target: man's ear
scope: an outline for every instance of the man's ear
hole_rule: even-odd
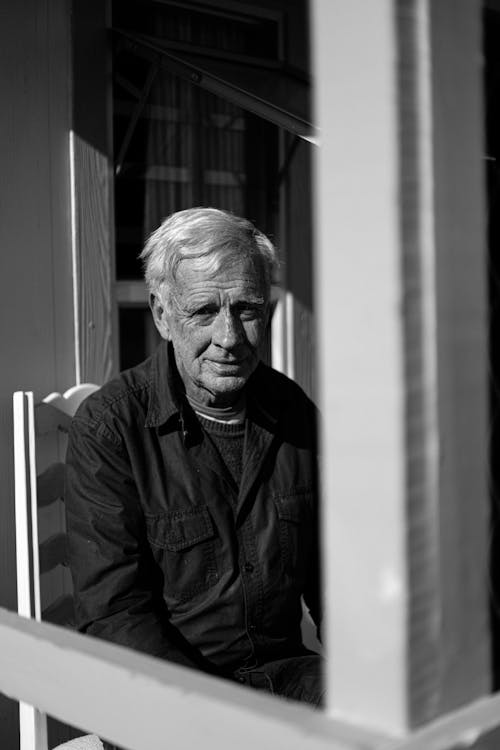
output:
[[[149,296],[149,304],[155,325],[161,337],[166,340],[170,340],[170,334],[165,307],[159,296],[152,293]]]

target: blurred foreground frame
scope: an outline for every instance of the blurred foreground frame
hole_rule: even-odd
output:
[[[315,261],[320,403],[324,416],[323,449],[328,620],[325,629],[329,660],[330,702],[325,716],[312,716],[302,746],[322,747],[316,739],[330,721],[326,747],[378,747],[377,735],[408,736],[406,746],[444,747],[473,742],[498,722],[498,698],[486,698],[492,687],[491,636],[488,595],[490,516],[488,456],[488,308],[484,126],[481,59],[483,6],[475,0],[379,0],[317,0],[311,3],[316,115],[320,132],[315,174]],[[116,365],[113,296],[112,160],[102,134],[107,134],[105,76],[107,34],[104,2],[73,3],[73,20],[100,42],[89,56],[99,87],[74,88],[75,103],[100,133],[86,141],[95,151],[76,151],[70,178],[67,109],[55,94],[68,89],[61,48],[70,44],[67,3],[34,2],[9,8],[0,33],[11,65],[5,67],[9,127],[1,140],[6,171],[17,178],[2,194],[9,219],[2,227],[3,246],[23,249],[8,256],[9,272],[0,276],[4,303],[18,312],[3,323],[2,475],[12,487],[9,408],[12,390],[62,391],[81,379],[102,382]],[[50,654],[54,631],[33,630],[2,614],[7,636],[0,644],[2,692],[16,699],[29,699],[50,712],[93,732],[91,710],[54,692],[47,696],[49,668],[33,683],[26,644],[31,641],[40,656]],[[182,747],[182,721],[196,724],[190,709],[193,686],[175,673],[170,690],[160,691],[162,719],[169,711]],[[7,491],[0,524],[5,561],[2,602],[13,609],[12,505]],[[221,722],[234,729],[246,710],[229,701],[212,738],[204,723],[206,748],[234,744],[234,734],[221,739]],[[251,746],[269,744],[268,725],[252,713],[248,696],[248,714],[256,731],[241,740]],[[23,296],[40,312],[37,327],[18,305],[12,279],[23,278]],[[281,731],[286,729],[288,718],[271,700],[263,714]],[[78,271],[92,265],[92,258],[104,265],[98,294],[92,276]],[[78,220],[78,201],[86,196],[97,221]],[[360,734],[347,740],[333,717],[358,726]],[[165,737],[130,738],[131,747],[153,746]],[[39,75],[50,94],[46,101],[35,93]],[[70,223],[69,184],[75,197],[76,223]],[[85,313],[73,329],[73,311],[79,299]],[[28,70],[23,91],[12,70]],[[441,736],[433,720],[440,719],[450,732]],[[59,39],[59,46],[34,43],[41,39]],[[13,644],[17,649],[15,662],[6,659]],[[78,249],[74,267],[67,248]],[[498,14],[496,3],[487,3],[488,12]],[[51,67],[43,55],[49,45]]]

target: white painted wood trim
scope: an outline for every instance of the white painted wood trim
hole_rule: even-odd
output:
[[[81,379],[80,331],[80,304],[78,280],[79,276],[78,253],[78,237],[76,195],[76,176],[75,153],[75,135],[72,129],[69,134],[69,154],[70,176],[70,210],[71,232],[71,252],[73,272],[72,276],[73,280],[73,300],[75,367],[75,383],[80,385]]]
[[[286,351],[285,334],[284,295],[284,291],[277,301],[273,313],[271,323],[271,363],[273,368],[285,374],[286,372]]]
[[[14,434],[14,447],[16,534],[16,549],[18,612],[25,617],[33,617],[39,621],[41,617],[38,546],[33,541],[38,539],[38,527],[36,493],[36,475],[34,409],[33,392],[17,391],[13,396]],[[32,562],[33,570],[30,565],[30,553]]]
[[[34,439],[33,416],[33,394],[20,391],[13,393],[14,441],[14,468],[15,490],[17,589],[18,611],[24,618],[29,618],[38,611],[38,619],[40,619],[40,599],[39,576],[32,580],[30,561],[30,547],[33,539],[29,532],[28,506],[33,516],[33,508],[27,482],[27,471],[29,474],[31,487],[33,487],[33,462],[25,449]],[[46,717],[33,706],[21,701],[19,707],[20,750],[47,750],[47,730]],[[33,559],[38,565],[38,548],[35,549]],[[35,602],[31,601],[31,584],[33,586]],[[37,512],[31,522],[37,524]],[[36,493],[36,476],[34,482]],[[29,432],[26,437],[26,426]]]
[[[499,747],[500,739],[500,695],[496,694],[475,700],[462,708],[449,713],[431,722],[424,727],[413,732],[408,738],[389,743],[385,750],[465,750],[469,748],[476,750],[495,750]]]
[[[314,0],[313,15],[317,120],[321,134],[321,145],[316,154],[316,275],[320,408],[323,416],[321,442],[326,620],[324,631],[328,661],[328,715],[386,731],[403,732],[408,728],[406,631],[407,595],[405,504],[405,415],[398,191],[398,126],[394,1]]]
[[[275,750],[280,747],[295,750],[374,750],[386,746],[390,738],[364,732],[325,718],[320,712],[306,706],[275,698],[232,682],[223,681],[64,629],[20,617],[0,608],[0,691],[11,697],[34,705],[47,714],[132,750],[165,750],[166,745],[177,750],[230,750],[237,746],[239,750]]]
[[[28,530],[29,526],[28,519],[28,492],[26,472],[26,450],[24,436],[25,408],[25,398],[23,390],[13,393],[13,410],[14,466],[15,500],[16,534],[17,597],[18,603],[18,612],[25,617],[30,617],[32,613],[29,580],[29,537]]]
[[[31,546],[32,562],[32,568],[29,575],[33,578],[32,585],[34,600],[34,617],[37,621],[41,620],[40,575],[38,541],[39,537],[38,528],[38,513],[37,490],[35,433],[35,425],[34,402],[33,392],[25,392],[25,396],[27,404],[27,433],[26,437],[28,445],[28,464],[30,488],[29,493],[29,501],[31,509],[31,534],[29,538],[29,542]]]
[[[290,750],[447,750],[452,747],[472,747],[484,735],[500,727],[500,694],[481,699],[432,723],[404,739],[368,733],[351,726],[334,721],[304,706],[265,696],[257,692],[138,654],[129,650],[50,625],[19,617],[0,608],[0,691],[14,699],[28,701],[53,716],[113,741],[130,750],[165,750],[165,742],[179,750],[192,750],[198,746],[206,750],[232,750],[237,744],[238,750],[275,750],[280,747]]]
[[[440,612],[430,612],[427,629],[435,623],[439,629],[435,653],[436,673],[435,704],[439,713],[444,713],[488,693],[491,688],[491,669],[488,579],[490,528],[490,501],[488,483],[489,438],[488,393],[488,326],[487,235],[485,189],[482,35],[482,3],[478,0],[426,0],[430,23],[432,89],[435,252],[439,420],[441,459],[439,466],[438,552]],[[420,671],[433,666],[430,658]]]
[[[284,293],[284,317],[285,321],[284,325],[285,331],[286,373],[289,378],[295,379],[295,339],[296,337],[294,315],[294,296],[292,292],[287,289]]]
[[[404,731],[489,692],[490,676],[487,579],[488,515],[487,466],[487,302],[482,160],[480,3],[476,0],[376,0],[318,0],[313,4],[316,65],[317,120],[322,133],[317,162],[317,274],[322,430],[322,451],[326,595],[329,714],[389,731]],[[383,674],[384,691],[378,689]]]
[[[428,395],[425,404],[426,412],[424,416],[427,429],[425,442],[427,473],[427,492],[430,497],[438,499],[439,493],[439,463],[441,459],[439,439],[439,418],[437,409],[438,395],[438,378],[436,334],[437,330],[435,244],[434,176],[433,167],[434,154],[432,133],[433,129],[432,78],[431,70],[432,58],[430,39],[431,32],[428,2],[433,0],[421,0],[417,5],[416,41],[417,45],[417,88],[418,146],[420,153],[419,167],[420,171],[419,190],[420,214],[419,213],[422,263],[422,324],[424,335],[423,371],[424,387]]]
[[[20,750],[48,750],[47,727],[47,716],[31,705],[24,702],[20,702],[19,707],[19,728]]]
[[[277,219],[278,249],[280,261],[279,274],[279,292],[276,296],[276,304],[271,322],[271,363],[273,367],[283,374],[287,374],[287,356],[286,347],[287,343],[285,301],[286,287],[287,224],[286,219],[287,210],[286,195],[286,181],[282,180],[279,186],[279,203],[280,209]],[[280,129],[278,133],[278,146],[280,163],[284,162],[286,152],[285,148],[286,134]],[[283,55],[284,35],[283,25],[280,26],[279,43]]]
[[[50,405],[67,415],[73,416],[82,402],[90,395],[96,391],[101,387],[91,383],[82,383],[72,387],[62,394],[58,392],[52,392],[43,399],[43,403]]]

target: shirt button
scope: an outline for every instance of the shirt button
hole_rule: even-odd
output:
[[[256,630],[256,625],[252,624],[251,623],[248,627],[249,632],[255,632]]]
[[[244,570],[248,573],[252,573],[254,570],[254,566],[250,563],[246,562],[244,566]]]

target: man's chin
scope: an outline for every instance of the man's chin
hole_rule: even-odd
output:
[[[226,406],[232,404],[238,399],[248,380],[248,376],[238,375],[219,375],[216,377],[212,377],[204,382],[202,386],[205,392],[211,394],[210,400],[213,405]]]
[[[248,380],[255,368],[251,366],[248,362],[243,363],[238,366],[232,365],[226,366],[218,365],[205,368],[197,382],[198,388],[207,393],[217,402],[223,402],[230,403],[237,399],[239,395],[246,385]]]
[[[248,377],[241,375],[227,374],[219,375],[215,378],[213,378],[211,385],[211,389],[214,395],[223,394],[238,393],[245,387]]]

